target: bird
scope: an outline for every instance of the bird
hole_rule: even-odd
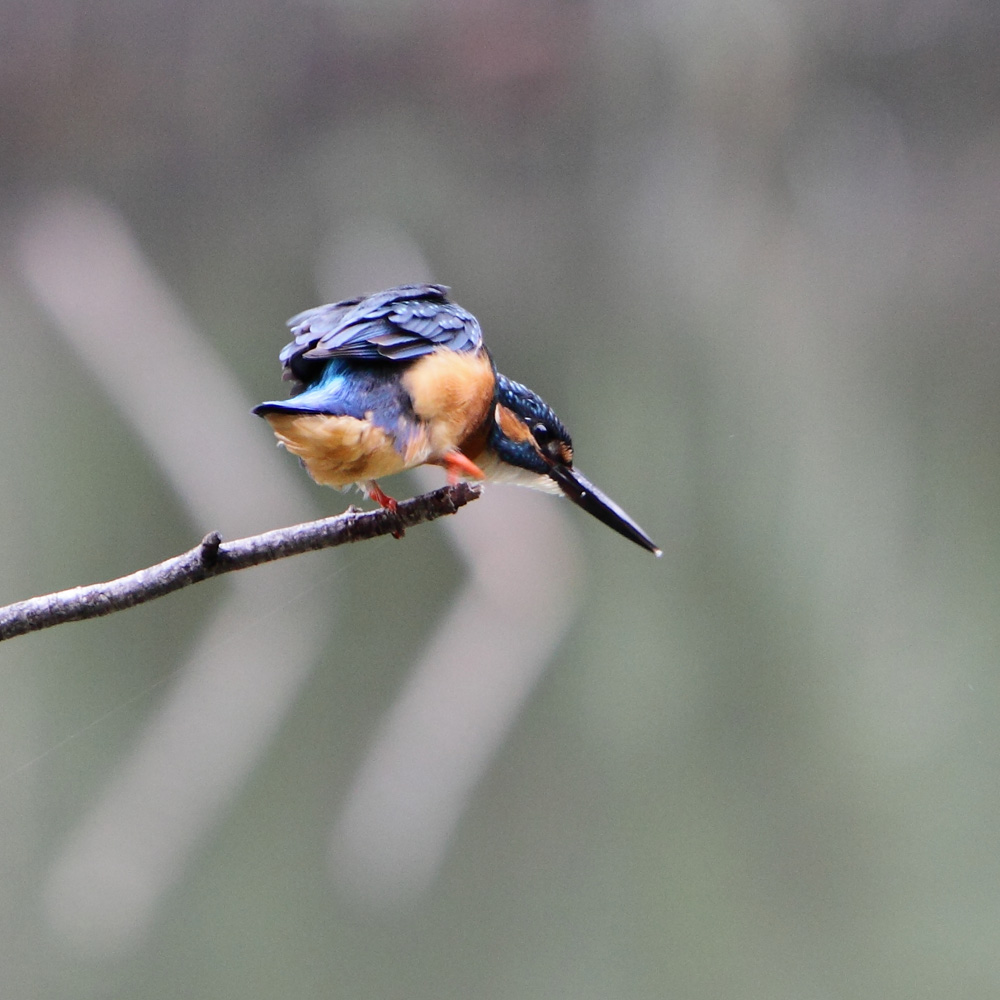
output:
[[[444,467],[450,483],[471,479],[513,483],[564,496],[597,519],[658,557],[663,552],[637,523],[575,468],[572,438],[551,407],[532,390],[498,372],[476,317],[450,299],[447,285],[403,284],[372,294],[311,308],[287,320],[293,339],[279,353],[284,379],[293,382],[290,398],[262,402],[251,411],[268,421],[280,445],[299,458],[314,482],[343,490],[355,485],[380,506],[396,511],[396,501],[381,489],[378,479],[425,464]]]

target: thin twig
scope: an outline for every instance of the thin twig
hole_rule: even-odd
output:
[[[210,533],[190,551],[112,581],[69,589],[0,607],[0,640],[72,621],[98,617],[141,604],[206,579],[294,555],[393,533],[454,512],[480,495],[480,488],[462,482],[399,503],[396,513],[383,509],[365,512],[352,508],[343,514],[224,543],[217,532]]]

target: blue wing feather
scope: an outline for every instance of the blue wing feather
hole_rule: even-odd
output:
[[[261,403],[253,412],[319,413],[369,419],[396,437],[397,447],[403,450],[417,421],[409,398],[400,381],[400,365],[444,347],[460,353],[482,349],[482,332],[475,317],[448,299],[448,287],[432,283],[396,286],[366,297],[344,300],[303,311],[287,321],[293,338],[280,352],[285,378],[294,382],[290,399]]]
[[[324,370],[320,378],[299,393],[285,400],[267,401],[256,406],[252,412],[262,416],[274,412],[296,414],[323,414],[335,416],[347,416],[372,422],[392,437],[399,452],[404,453],[417,429],[418,423],[410,398],[390,363],[384,361],[359,365],[348,359],[336,358],[323,361]]]
[[[286,377],[294,379],[304,387],[322,376],[324,365],[318,363],[334,358],[408,361],[443,347],[458,351],[475,351],[482,347],[482,332],[475,317],[448,299],[446,286],[432,284],[401,285],[360,299],[345,300],[304,311],[288,321],[294,338],[280,354]]]

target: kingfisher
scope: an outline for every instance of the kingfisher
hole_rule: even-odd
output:
[[[564,496],[625,537],[658,556],[663,553],[637,523],[574,468],[571,437],[552,409],[533,391],[498,372],[476,317],[449,299],[449,288],[439,284],[408,284],[306,310],[287,321],[293,338],[280,353],[284,379],[293,383],[289,399],[263,402],[252,410],[269,422],[281,446],[297,456],[315,482],[343,490],[356,484],[368,498],[394,511],[397,503],[377,484],[380,478],[425,464],[443,467],[451,484],[465,478],[513,483]]]

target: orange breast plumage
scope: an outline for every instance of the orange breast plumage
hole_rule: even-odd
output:
[[[378,412],[370,408],[360,416],[334,412],[326,413],[296,409],[296,404],[315,406],[315,401],[292,397],[283,408],[263,411],[281,445],[300,458],[315,482],[339,488],[387,476],[423,464],[447,464],[449,455],[460,451],[472,460],[485,449],[486,429],[493,405],[494,375],[486,352],[462,353],[440,349],[413,361],[392,366],[398,371],[399,391],[391,396],[395,404]],[[358,376],[352,390],[350,369],[342,370],[336,392],[330,392],[326,406],[331,410],[346,409],[345,399],[355,405],[371,382]],[[373,407],[379,400],[369,387]],[[379,383],[380,392],[385,396],[383,384]]]
[[[397,473],[408,467],[406,457],[397,449],[394,437],[368,420],[336,415],[273,412],[265,415],[281,445],[300,458],[313,480],[320,484],[340,488]]]

